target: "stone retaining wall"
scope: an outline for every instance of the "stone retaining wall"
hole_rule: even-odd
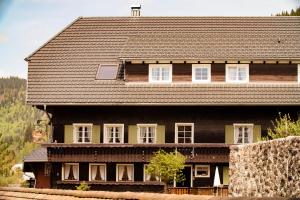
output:
[[[263,196],[274,197],[278,196],[285,197],[300,197],[300,137],[293,136],[285,138],[244,145],[234,145],[230,147],[229,180],[229,195],[234,196],[248,196],[259,197]]]

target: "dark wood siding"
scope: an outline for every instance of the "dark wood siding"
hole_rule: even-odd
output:
[[[264,81],[268,82],[269,81],[292,81],[297,82],[297,64],[250,64],[249,67],[250,82]],[[125,68],[126,74],[126,81],[131,82],[148,82],[148,64],[127,64]],[[172,76],[173,82],[181,82],[179,81],[188,82],[192,82],[192,64],[173,64],[173,72]],[[211,64],[211,82],[225,82],[226,64]]]
[[[93,123],[101,126],[102,139],[103,137],[103,123],[121,123],[125,124],[125,142],[128,142],[128,125],[135,125],[139,123],[155,123],[161,125],[165,125],[165,143],[174,143],[175,133],[175,123],[183,122],[188,123],[194,123],[195,129],[194,133],[195,143],[225,143],[225,125],[230,125],[234,123],[253,123],[262,126],[262,130],[263,136],[266,132],[268,127],[271,127],[271,120],[274,120],[278,116],[278,112],[286,113],[290,113],[292,117],[297,117],[297,113],[300,109],[299,107],[243,107],[192,107],[194,106],[188,107],[155,107],[157,106],[149,107],[74,107],[68,106],[70,107],[56,107],[53,111],[53,121],[55,129],[54,128],[53,140],[61,141],[62,136],[64,132],[63,128],[64,124],[81,123]]]
[[[108,161],[106,168],[107,170],[107,181],[116,181],[116,164],[114,163],[112,163]]]
[[[144,167],[143,163],[135,163],[134,166],[134,181],[144,181],[143,178],[144,180],[143,171]]]
[[[225,64],[211,64],[211,81],[214,82],[225,82]]]
[[[80,163],[79,166],[79,180],[82,181],[88,181],[89,179],[89,163]]]
[[[297,81],[297,65],[295,64],[268,64],[251,64],[249,67],[249,75],[250,81]]]
[[[125,69],[125,77],[126,81],[131,82],[148,82],[148,65],[144,64],[126,64]]]
[[[173,68],[172,70],[173,72],[172,77],[172,81],[175,82],[180,81],[187,82],[191,82],[192,80],[192,64],[173,64]]]

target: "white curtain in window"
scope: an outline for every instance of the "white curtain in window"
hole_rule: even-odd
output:
[[[95,165],[91,165],[91,176],[92,180],[95,180],[97,172],[97,166]]]
[[[77,165],[73,165],[73,171],[75,180],[78,180],[79,170],[79,166]]]
[[[67,180],[69,176],[70,170],[70,165],[64,165],[64,180]]]
[[[127,172],[129,181],[132,181],[133,169],[133,167],[131,166],[127,166]]]
[[[122,179],[124,171],[124,166],[120,165],[122,166],[118,166],[118,180],[121,181],[122,181]]]
[[[92,180],[96,180],[97,176],[97,171],[99,166],[100,177],[101,179],[99,180],[105,180],[105,166],[101,165],[91,165],[91,176]]]

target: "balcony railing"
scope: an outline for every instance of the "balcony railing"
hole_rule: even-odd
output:
[[[42,145],[47,148],[47,156],[50,162],[106,162],[108,159],[112,162],[148,162],[156,151],[160,149],[167,151],[172,151],[176,150],[186,156],[187,160],[187,163],[199,162],[222,163],[228,162],[229,157],[229,145],[222,143],[206,143],[184,144],[176,144],[172,143],[160,144],[91,144],[93,143],[85,144],[76,144],[54,143],[44,144]]]
[[[185,187],[178,187],[168,188],[168,193],[171,194],[180,194],[178,195],[186,194],[201,195],[205,195],[222,196],[228,196],[228,186],[225,186],[217,188],[215,187],[191,187],[193,188]]]

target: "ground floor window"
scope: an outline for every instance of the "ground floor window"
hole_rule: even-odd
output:
[[[160,180],[159,176],[155,175],[156,174],[150,174],[152,175],[147,174],[146,171],[148,165],[146,163],[144,166],[144,180],[145,182],[150,181],[160,181]]]
[[[77,163],[64,163],[62,169],[62,179],[65,180],[75,180],[73,181],[79,180],[79,164]]]
[[[134,165],[132,164],[117,164],[117,169],[116,173],[117,181],[133,181],[134,179]]]
[[[195,177],[205,178],[209,178],[210,176],[210,165],[196,165],[195,168]]]
[[[106,165],[104,164],[91,163],[90,165],[89,163],[89,180],[92,181],[106,181]]]

